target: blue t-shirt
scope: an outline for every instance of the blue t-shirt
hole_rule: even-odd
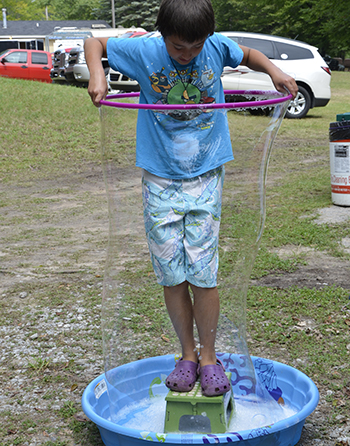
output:
[[[225,66],[235,67],[241,63],[244,54],[237,44],[227,37],[216,33],[207,38],[200,54],[187,65],[180,65],[169,56],[163,38],[145,37],[125,39],[117,38],[109,38],[107,45],[107,51],[110,67],[137,81],[141,86],[140,103],[155,104],[224,103],[225,99],[220,77]],[[225,109],[211,110],[199,109],[193,110],[159,111],[139,110],[137,126],[136,165],[160,177],[175,179],[193,178],[219,166],[233,159],[231,143]]]

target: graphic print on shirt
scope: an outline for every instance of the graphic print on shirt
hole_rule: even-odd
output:
[[[163,104],[201,104],[214,103],[216,100],[208,95],[207,87],[213,83],[214,75],[213,70],[205,66],[205,70],[200,75],[196,69],[188,68],[181,70],[171,70],[169,74],[169,79],[164,72],[164,67],[158,72],[153,72],[149,77],[153,91],[159,94],[160,98],[154,103]],[[199,109],[197,110],[175,110],[168,114],[177,120],[184,121],[192,120],[205,111]]]

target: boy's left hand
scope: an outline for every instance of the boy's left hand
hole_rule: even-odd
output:
[[[293,98],[295,98],[298,92],[298,87],[296,83],[294,78],[288,75],[280,70],[279,70],[275,73],[271,74],[271,78],[275,86],[275,87],[279,92],[284,93],[287,91],[288,93],[292,94]]]

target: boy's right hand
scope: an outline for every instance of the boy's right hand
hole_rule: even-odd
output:
[[[104,99],[108,93],[108,85],[104,71],[103,69],[101,74],[101,71],[91,73],[88,88],[88,93],[90,96],[93,103],[96,107],[100,107],[100,101]]]
[[[100,107],[100,101],[105,98],[108,92],[108,86],[104,70],[101,61],[101,57],[107,57],[106,49],[108,38],[88,38],[84,44],[85,57],[90,73],[90,78],[88,87],[88,91],[93,103],[96,107]]]

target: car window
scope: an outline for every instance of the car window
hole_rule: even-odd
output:
[[[9,53],[5,58],[7,62],[12,63],[26,63],[27,61],[27,52],[21,51],[14,51],[16,52]]]
[[[32,63],[35,64],[48,64],[48,55],[45,53],[34,53],[36,52],[32,53]]]
[[[275,42],[278,54],[278,58],[284,60],[310,59],[314,58],[312,51],[308,49],[294,45],[279,42]]]
[[[270,59],[274,59],[275,57],[274,53],[274,49],[272,41],[261,39],[252,38],[248,37],[244,37],[243,40],[242,44],[247,47],[261,51],[264,54]]]

